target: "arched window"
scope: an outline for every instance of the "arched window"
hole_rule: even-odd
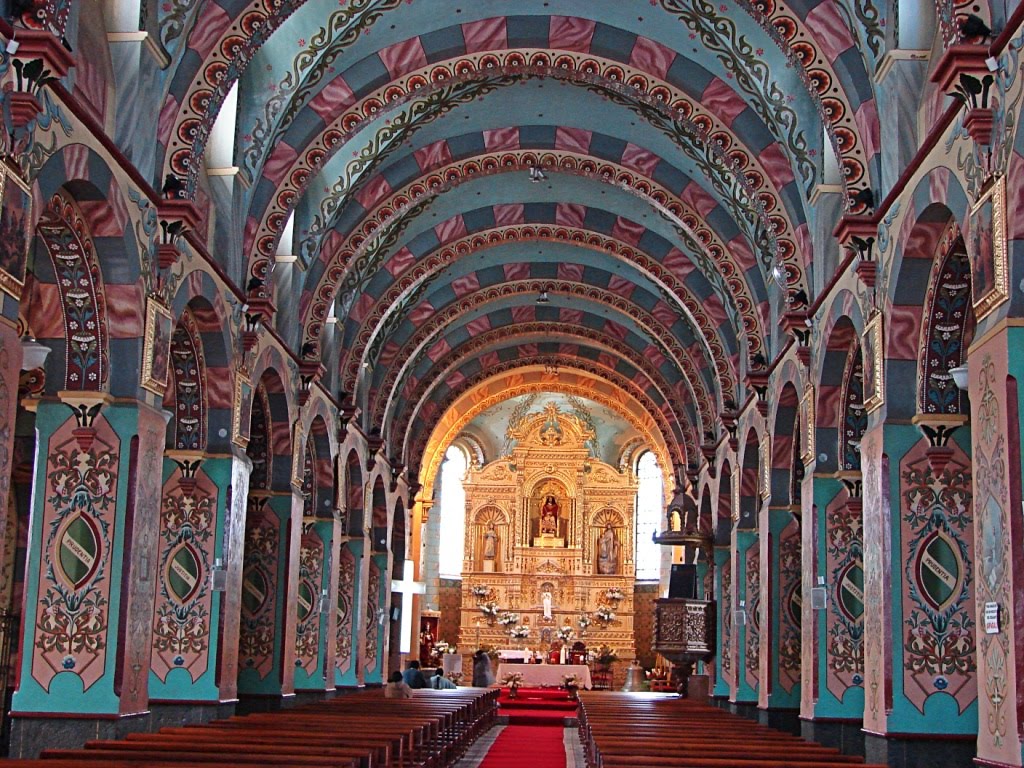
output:
[[[637,470],[638,481],[635,561],[636,567],[636,580],[659,581],[662,559],[662,547],[653,542],[653,536],[659,529],[662,520],[664,500],[664,480],[662,471],[654,454],[646,451],[638,461]]]
[[[464,555],[465,531],[465,493],[462,482],[467,469],[467,457],[464,451],[456,446],[450,446],[447,451],[441,469],[440,530],[439,557],[439,574],[441,578],[461,578]]]

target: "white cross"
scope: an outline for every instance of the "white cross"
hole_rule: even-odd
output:
[[[412,560],[405,560],[402,580],[392,582],[392,591],[401,594],[402,598],[401,608],[400,653],[407,654],[411,652],[412,616],[412,599],[414,594],[425,594],[426,586],[424,582],[418,582],[413,579],[414,565]]]

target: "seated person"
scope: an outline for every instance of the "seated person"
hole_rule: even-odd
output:
[[[454,689],[458,688],[455,684],[446,678],[442,667],[438,667],[435,671],[435,674],[429,678],[427,687],[439,690]]]
[[[385,698],[399,698],[403,699],[412,698],[413,695],[412,690],[403,680],[403,673],[396,671],[392,673],[384,690]]]
[[[420,669],[420,664],[418,660],[414,660],[410,662],[408,667],[402,675],[404,682],[412,689],[421,689],[427,687],[427,681]]]

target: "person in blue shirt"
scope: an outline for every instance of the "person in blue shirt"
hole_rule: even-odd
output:
[[[439,667],[435,670],[435,674],[429,678],[428,687],[441,690],[450,689],[456,689],[457,687],[453,682],[447,679],[444,675],[443,668]]]
[[[420,689],[428,687],[426,679],[420,669],[420,664],[418,660],[412,660],[403,674],[403,681],[412,689]]]

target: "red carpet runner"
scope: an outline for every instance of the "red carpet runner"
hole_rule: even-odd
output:
[[[563,729],[549,726],[509,725],[503,730],[478,768],[566,768],[566,756],[563,741]]]

